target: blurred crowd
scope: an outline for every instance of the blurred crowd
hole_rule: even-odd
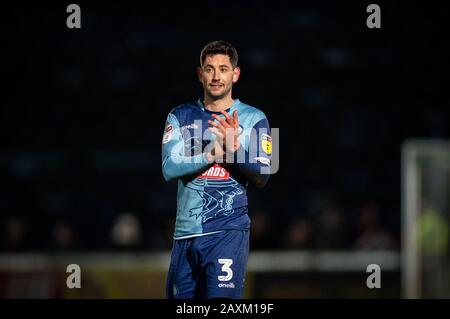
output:
[[[318,204],[305,211],[298,210],[285,212],[268,209],[260,205],[250,205],[251,229],[251,248],[257,250],[388,250],[401,248],[399,239],[389,226],[389,221],[383,221],[379,203],[373,200],[363,202],[348,211],[334,200]],[[175,209],[171,210],[167,208],[167,216],[146,216],[135,211],[118,211],[110,219],[92,216],[92,220],[82,220],[72,215],[53,216],[45,218],[41,215],[33,216],[23,214],[10,216],[3,220],[1,248],[3,252],[48,251],[62,252],[95,250],[100,251],[154,251],[171,249]]]

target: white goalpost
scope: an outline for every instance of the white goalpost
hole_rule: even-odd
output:
[[[450,298],[450,249],[449,240],[450,218],[450,141],[438,140],[408,140],[403,144],[401,165],[402,171],[402,294],[403,298]]]

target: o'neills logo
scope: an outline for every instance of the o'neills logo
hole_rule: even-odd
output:
[[[199,174],[198,178],[217,179],[228,179],[230,176],[229,172],[224,168],[218,164],[214,164],[214,165],[200,175]]]
[[[235,286],[234,283],[230,282],[232,283],[222,283],[218,284],[218,287],[221,288],[233,288],[234,290]]]

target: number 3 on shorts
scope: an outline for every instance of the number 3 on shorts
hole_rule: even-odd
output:
[[[221,281],[227,281],[231,280],[233,276],[233,272],[231,268],[229,267],[232,265],[233,261],[232,259],[218,259],[219,264],[223,265],[222,266],[221,270],[224,272],[228,273],[227,274],[226,276],[218,276],[218,280]]]

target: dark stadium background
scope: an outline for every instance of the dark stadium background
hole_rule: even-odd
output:
[[[234,97],[263,109],[272,127],[280,129],[280,169],[264,189],[249,188],[250,216],[253,220],[251,250],[399,250],[401,245],[400,220],[400,151],[402,143],[410,137],[449,138],[450,130],[446,73],[442,74],[448,59],[443,32],[444,11],[430,5],[420,8],[395,1],[381,3],[382,29],[367,29],[367,2],[354,3],[302,1],[272,4],[255,1],[202,1],[159,4],[150,1],[93,3],[80,1],[82,29],[66,28],[66,4],[37,3],[7,7],[5,20],[8,24],[2,39],[2,100],[0,123],[1,146],[0,157],[0,246],[3,253],[118,251],[149,252],[169,250],[176,208],[176,183],[166,183],[162,177],[160,148],[165,119],[172,107],[201,97],[202,89],[195,74],[201,48],[208,41],[222,39],[234,43],[239,53],[242,75],[234,90]],[[132,228],[130,237],[114,236],[114,229],[125,224]]]

